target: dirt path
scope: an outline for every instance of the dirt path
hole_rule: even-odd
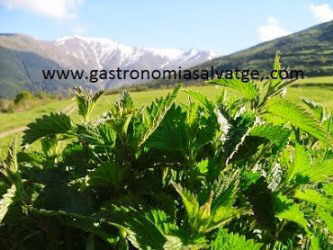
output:
[[[28,127],[21,127],[13,129],[3,132],[0,133],[0,139],[8,136],[12,134],[18,133],[23,131]]]
[[[0,139],[11,135],[14,134],[22,132],[28,128],[25,125],[24,127],[20,127],[9,130],[4,132],[0,132]],[[71,105],[70,105],[66,107],[62,110],[63,113],[70,114],[76,110],[76,106],[73,104]]]

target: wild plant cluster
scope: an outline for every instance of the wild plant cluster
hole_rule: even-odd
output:
[[[128,93],[124,92],[117,103],[105,114],[97,120],[92,120],[91,115],[98,100],[104,92],[90,93],[76,88],[76,96],[81,122],[76,122],[65,113],[53,113],[44,116],[29,125],[23,136],[23,146],[13,145],[10,149],[6,161],[1,164],[0,190],[3,195],[0,205],[0,249],[53,250],[153,249],[180,250],[210,249],[214,250],[333,249],[333,183],[333,115],[322,106],[310,100],[303,100],[303,105],[291,103],[283,95],[291,83],[278,79],[261,82],[242,83],[238,80],[221,79],[210,82],[225,87],[217,101],[210,101],[199,93],[177,87],[168,96],[154,100],[149,106],[137,107]],[[179,91],[185,91],[188,96],[187,104],[176,104],[175,99]],[[42,144],[41,150],[36,152],[26,151],[28,146],[38,141]],[[277,56],[274,66],[278,71],[281,67]]]

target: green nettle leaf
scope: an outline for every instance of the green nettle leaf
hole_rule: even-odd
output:
[[[6,215],[8,211],[10,205],[13,203],[16,191],[16,186],[14,185],[12,185],[6,192],[3,196],[1,200],[0,201],[0,222],[1,224]]]
[[[331,159],[329,160],[321,161],[317,163],[313,164],[311,168],[304,169],[303,175],[308,176],[312,182],[317,183],[317,182],[328,181],[331,176],[332,178],[333,174],[333,160]]]
[[[296,145],[295,152],[295,158],[292,164],[289,166],[288,171],[288,175],[287,180],[290,181],[296,177],[299,176],[306,176],[305,171],[311,169],[311,160],[309,156],[309,153],[307,153],[304,147],[300,145]]]
[[[192,231],[198,234],[205,233],[209,232],[224,225],[234,218],[238,217],[245,213],[245,210],[243,210],[232,207],[233,203],[233,197],[228,197],[227,193],[224,197],[230,200],[230,202],[219,199],[213,200],[214,193],[212,191],[204,204],[200,205],[199,202],[198,197],[184,188],[177,184],[173,183],[176,190],[181,197],[184,206],[186,211],[188,225]],[[233,192],[231,191],[230,196]]]
[[[128,110],[132,110],[135,109],[134,103],[133,100],[127,90],[124,90],[122,93],[121,97],[119,101],[119,105],[124,109]]]
[[[27,125],[28,129],[24,131],[23,142],[24,145],[32,143],[41,138],[54,136],[60,134],[64,134],[68,132],[72,129],[72,122],[70,117],[63,113],[50,113],[52,114],[42,116],[41,118],[36,119],[36,121],[31,123]]]
[[[163,152],[171,151],[175,151],[186,152],[186,144],[187,140],[186,131],[186,126],[185,122],[186,118],[186,114],[182,108],[177,105],[173,105],[158,129],[155,133],[153,133],[149,140],[149,146],[157,149],[165,151]]]
[[[280,195],[281,196],[277,197],[278,201],[277,200],[278,205],[276,213],[276,217],[289,221],[295,222],[301,226],[307,231],[307,227],[308,223],[304,216],[304,214],[300,209],[299,205],[295,203],[290,199],[289,200],[286,196]]]
[[[123,180],[124,176],[126,170],[121,166],[118,165],[111,162],[106,162],[101,165],[101,166],[97,167],[95,171],[92,174],[91,172],[89,182],[92,186],[103,187],[116,187],[120,185]]]
[[[261,125],[253,128],[250,133],[251,136],[255,136],[262,137],[268,140],[273,144],[274,144],[279,148],[281,148],[287,144],[291,131],[288,129],[281,126],[269,125]]]
[[[307,98],[303,98],[302,100],[305,105],[310,109],[316,118],[317,119],[320,121],[324,121],[326,117],[326,111],[324,107],[320,104],[314,101]]]
[[[150,138],[147,144],[152,148],[155,148],[169,154],[173,153],[180,154],[186,159],[189,165],[194,165],[198,155],[204,151],[204,147],[215,141],[218,133],[219,133],[217,119],[214,112],[210,112],[205,108],[195,103],[191,103],[187,106],[173,105],[170,109],[164,120],[156,131]]]
[[[232,120],[231,126],[228,130],[228,132],[226,135],[226,139],[223,145],[223,153],[225,161],[226,165],[227,164],[231,161],[238,151],[243,143],[245,139],[249,134],[253,126],[255,126],[256,120],[256,116],[251,112],[247,112],[238,116],[233,122]]]
[[[78,88],[74,88],[74,92],[75,94],[78,107],[78,112],[84,119],[84,121],[88,121],[91,114],[97,102],[104,93],[104,91],[99,91],[95,93],[89,92],[79,87]]]
[[[183,188],[178,184],[173,184],[176,190],[181,197],[182,201],[186,211],[188,218],[188,222],[189,220],[190,224],[196,224],[196,220],[201,218],[197,218],[198,215],[200,210],[200,204],[199,204],[197,196],[187,190]]]
[[[192,97],[196,100],[206,108],[210,111],[213,111],[215,109],[216,105],[212,102],[205,96],[198,92],[190,90],[184,90],[184,92],[188,94],[188,95]]]
[[[133,133],[133,137],[136,147],[142,146],[159,126],[162,121],[169,110],[172,106],[175,100],[180,89],[180,85],[169,94],[166,97],[157,99],[149,106],[142,110],[140,114],[134,118]]]
[[[280,98],[276,98],[268,102],[266,106],[266,111],[273,117],[269,117],[267,114],[263,116],[274,121],[275,117],[281,123],[288,123],[310,134],[316,138],[324,142],[329,143],[333,141],[331,137],[322,129],[320,123],[316,120],[307,112],[301,107],[296,105],[285,99]]]
[[[113,219],[111,224],[117,227],[125,233],[125,237],[130,241],[132,245],[138,249],[163,249],[163,247],[168,241],[166,235],[174,231],[178,230],[178,228],[171,219],[164,211],[160,210],[151,210],[147,212],[138,211],[132,208],[118,207],[114,207],[116,210],[113,215]]]
[[[235,78],[233,79],[226,79],[222,78],[224,79],[215,79],[208,82],[214,84],[229,88],[236,91],[240,96],[246,100],[247,100],[251,101],[256,99],[258,96],[258,90],[255,86],[255,85],[250,82],[251,83],[245,83],[240,80]]]
[[[220,229],[216,238],[211,244],[211,250],[260,250],[262,246],[262,244],[257,243],[253,240],[247,240],[245,236],[231,233],[228,233],[226,230]]]
[[[296,190],[295,194],[294,195],[295,198],[309,202],[314,204],[320,207],[324,208],[328,210],[333,211],[333,204],[330,198],[327,198],[317,191],[310,189],[307,189],[303,190]]]
[[[107,123],[103,123],[96,126],[97,127],[85,126],[81,126],[79,127],[77,136],[81,139],[80,140],[86,144],[89,144],[91,148],[93,148],[95,152],[112,150],[112,148],[115,144],[117,134],[116,133],[113,129],[111,125]]]

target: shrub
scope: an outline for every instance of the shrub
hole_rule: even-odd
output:
[[[16,105],[26,103],[32,100],[33,98],[34,100],[34,97],[31,92],[27,91],[23,91],[19,93],[15,96],[14,102]]]
[[[60,95],[52,94],[44,92],[38,92],[34,94],[28,91],[23,91],[16,95],[16,96],[14,100],[10,100],[2,99],[0,97],[0,112],[8,113],[25,111],[39,105],[47,103],[54,100],[62,100],[64,97]]]
[[[213,102],[196,92],[185,90],[189,97],[189,103],[180,105],[174,102],[180,87],[176,88],[166,97],[157,99],[146,107],[136,107],[128,92],[124,91],[117,103],[101,118],[93,122],[89,117],[102,92],[92,94],[77,88],[76,92],[81,122],[77,123],[65,113],[54,113],[41,117],[29,125],[23,136],[23,145],[28,146],[38,141],[42,144],[42,151],[28,152],[13,145],[9,151],[8,157],[0,169],[3,179],[2,191],[4,195],[0,205],[0,249],[206,249],[332,249],[333,206],[331,201],[333,194],[332,178],[333,174],[333,115],[318,104],[304,99],[307,109],[286,100],[283,95],[290,83],[279,79],[262,82],[243,83],[235,79],[231,80],[222,79],[210,82],[229,88],[238,93],[238,98],[228,98],[224,91],[218,101]],[[275,63],[275,69],[281,68],[277,59]]]
[[[0,99],[0,112],[12,112],[14,108],[14,105],[12,101],[10,100],[4,99]]]

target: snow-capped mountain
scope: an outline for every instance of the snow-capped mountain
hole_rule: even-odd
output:
[[[176,69],[180,66],[184,69],[201,63],[211,59],[217,55],[210,51],[192,49],[188,50],[176,49],[162,49],[131,47],[109,39],[100,39],[76,36],[59,39],[55,41],[50,41],[40,40],[31,36],[22,34],[0,34],[0,97],[13,97],[24,88],[33,91],[60,92],[67,93],[74,86],[82,85],[88,88],[110,88],[128,84],[134,84],[138,81],[120,80],[101,80],[96,83],[91,83],[85,79],[61,79],[56,77],[52,79],[46,79],[42,73],[44,70],[84,70],[88,72],[93,69],[100,69],[110,70],[119,68],[123,70],[145,70]]]
[[[66,54],[79,60],[85,68],[94,69],[114,69],[118,68],[125,69],[146,69],[150,70],[157,69],[176,69],[179,67],[186,68],[191,67],[212,59],[218,55],[212,51],[192,49],[188,50],[176,49],[165,49],[145,48],[131,47],[109,39],[83,37],[78,36],[60,38],[54,42],[55,46],[63,50]],[[107,87],[110,87],[114,81],[103,84]]]

